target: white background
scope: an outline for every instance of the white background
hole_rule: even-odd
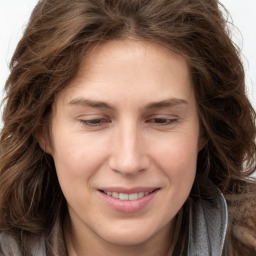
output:
[[[256,27],[255,29],[256,21],[256,0],[221,0],[231,14],[233,22],[237,28],[233,28],[233,38],[242,50],[242,57],[246,72],[246,79],[249,97],[255,108],[256,108]],[[0,0],[0,101],[3,97],[3,87],[9,73],[8,64],[18,41],[22,35],[32,10],[38,0]]]

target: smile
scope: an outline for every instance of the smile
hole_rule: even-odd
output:
[[[105,202],[108,206],[116,211],[126,213],[130,213],[138,211],[144,209],[153,199],[161,188],[155,188],[135,188],[131,189],[117,188],[106,188],[98,190],[100,193],[101,197]]]
[[[146,192],[130,193],[132,194],[123,193],[113,192],[105,191],[101,191],[105,194],[121,200],[136,200],[148,195],[156,190],[154,188],[153,190]]]

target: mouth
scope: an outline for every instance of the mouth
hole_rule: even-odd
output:
[[[144,209],[150,209],[150,202],[153,201],[156,196],[161,188],[153,187],[149,188],[141,187],[132,188],[130,189],[118,187],[111,187],[113,188],[107,187],[109,188],[104,188],[98,189],[99,192],[103,200],[109,207],[115,211],[125,213],[133,213],[142,211]]]
[[[132,201],[137,200],[144,197],[149,195],[159,190],[161,188],[157,188],[147,191],[143,191],[135,193],[122,193],[114,191],[100,190],[98,190],[102,193],[111,197],[125,201]]]

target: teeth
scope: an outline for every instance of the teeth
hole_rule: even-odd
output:
[[[112,192],[112,197],[117,198],[119,198],[119,193],[115,192]]]
[[[141,198],[145,195],[147,194],[143,192],[139,192],[138,194],[138,198]]]
[[[136,193],[132,193],[134,194],[129,194],[129,200],[134,200],[138,199],[138,194]],[[143,192],[142,191],[142,193],[143,193]]]
[[[119,194],[119,199],[122,200],[128,200],[129,199],[129,195],[128,194],[120,193]]]
[[[146,192],[142,192],[129,194],[123,193],[114,192],[104,191],[103,192],[109,196],[111,196],[115,198],[117,198],[121,200],[136,200],[145,196],[154,191],[153,189],[152,191]]]

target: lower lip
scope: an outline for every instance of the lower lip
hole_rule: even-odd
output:
[[[156,194],[159,190],[157,190],[141,198],[134,200],[121,200],[108,195],[102,192],[99,192],[101,195],[104,201],[113,209],[119,212],[130,213],[136,212],[142,209],[148,205],[155,196]]]

